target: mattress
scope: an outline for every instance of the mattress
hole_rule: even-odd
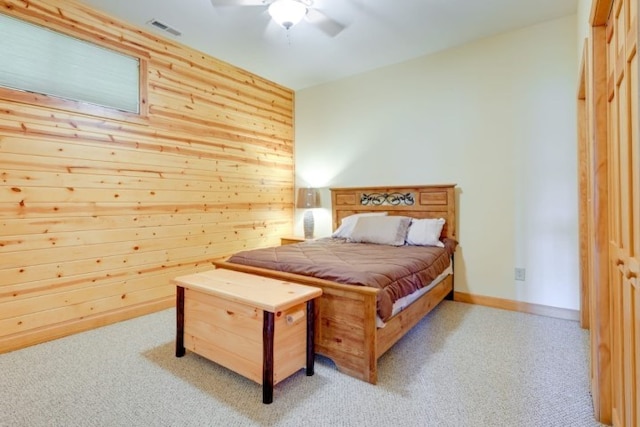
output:
[[[443,248],[432,246],[394,246],[365,243],[352,243],[344,239],[325,238],[294,244],[239,252],[229,258],[228,262],[314,277],[349,285],[373,287],[380,290],[377,295],[377,313],[383,323],[393,315],[393,304],[430,284],[450,266],[450,261],[457,242],[452,239],[445,239]]]

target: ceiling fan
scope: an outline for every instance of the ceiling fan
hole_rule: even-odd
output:
[[[263,7],[267,6],[268,13],[274,21],[287,30],[289,29],[304,19],[328,35],[334,37],[346,27],[329,17],[317,9],[313,7],[313,0],[210,0],[214,7],[227,6],[259,6]]]

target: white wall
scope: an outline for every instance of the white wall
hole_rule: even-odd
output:
[[[592,5],[592,0],[578,0],[577,11],[577,31],[578,37],[577,41],[578,55],[578,64],[581,64],[584,44],[586,38],[588,37],[590,29],[590,16]]]
[[[592,6],[593,0],[578,0],[577,10],[577,14],[578,38],[578,44],[581,49],[583,40],[587,37],[590,25],[590,17]]]
[[[474,42],[465,46],[296,92],[296,165],[298,184],[320,186],[401,185],[440,183],[457,183],[459,187],[459,248],[456,254],[456,287],[458,291],[571,309],[579,309],[577,221],[577,187],[575,97],[577,82],[576,51],[576,15]],[[316,213],[316,234],[322,236],[330,234],[329,197],[325,191],[324,204],[327,209]],[[527,268],[526,282],[514,281],[514,267]]]

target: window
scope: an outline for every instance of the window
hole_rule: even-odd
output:
[[[36,25],[1,14],[0,15],[0,86],[14,90],[42,94],[82,103],[87,103],[123,112],[137,114],[141,114],[141,62],[140,58],[128,55]]]

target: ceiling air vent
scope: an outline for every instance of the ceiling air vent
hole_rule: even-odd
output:
[[[148,21],[149,24],[169,33],[175,36],[180,36],[181,32],[170,26],[166,24],[155,19],[151,19],[153,20]]]

